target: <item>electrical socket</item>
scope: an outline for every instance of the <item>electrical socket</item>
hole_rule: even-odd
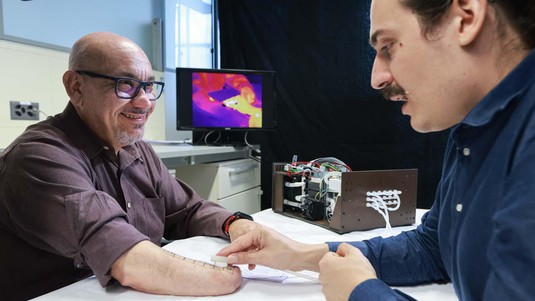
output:
[[[11,120],[39,120],[39,102],[30,102],[10,101]]]

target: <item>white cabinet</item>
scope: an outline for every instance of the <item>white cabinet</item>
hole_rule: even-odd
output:
[[[218,203],[230,211],[241,211],[250,214],[260,211],[260,199],[261,195],[260,182],[260,163],[251,159],[236,160],[208,163],[182,166],[176,167],[176,177],[187,183],[196,190],[199,195],[205,199]]]

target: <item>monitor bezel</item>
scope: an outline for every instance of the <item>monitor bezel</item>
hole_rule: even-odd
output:
[[[197,131],[254,131],[271,130],[275,129],[277,125],[276,112],[276,72],[268,70],[225,69],[198,68],[182,67],[176,67],[176,126],[177,130]],[[263,108],[262,123],[262,127],[227,127],[193,126],[193,118],[192,79],[192,74],[195,72],[224,73],[251,75],[259,75],[263,77],[262,96]],[[182,77],[187,74],[186,78]],[[267,83],[264,79],[268,79]]]

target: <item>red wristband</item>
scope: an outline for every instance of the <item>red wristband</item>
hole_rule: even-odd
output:
[[[233,221],[237,219],[238,218],[234,215],[233,215],[226,219],[226,220],[223,225],[223,231],[224,233],[228,238],[229,234],[229,229],[230,225]]]
[[[230,216],[226,219],[222,226],[222,230],[227,237],[231,236],[229,234],[229,228],[232,223],[236,220],[244,218],[252,221],[253,219],[251,216],[244,213],[237,211],[239,212],[237,212]]]

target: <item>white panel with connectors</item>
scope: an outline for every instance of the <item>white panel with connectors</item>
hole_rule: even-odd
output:
[[[39,120],[39,115],[40,111],[38,102],[30,102],[10,101],[10,106],[11,120]]]

